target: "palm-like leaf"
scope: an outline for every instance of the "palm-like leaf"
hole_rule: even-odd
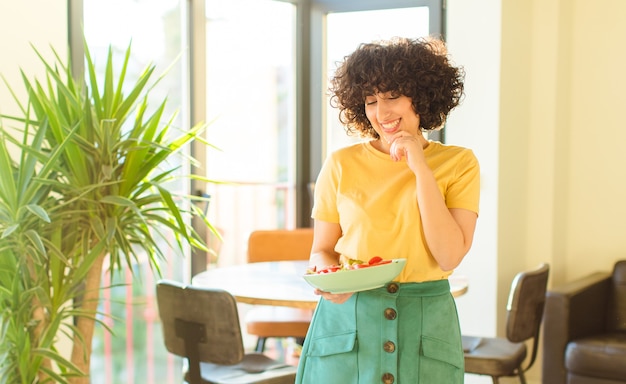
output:
[[[60,252],[48,252],[45,237],[41,236],[51,221],[47,209],[54,203],[45,192],[51,189],[37,181],[54,177],[56,172],[54,164],[58,158],[58,152],[44,149],[42,140],[48,127],[46,123],[39,126],[33,137],[29,137],[30,125],[25,125],[19,160],[19,166],[11,160],[7,142],[16,143],[3,129],[0,133],[0,167],[3,171],[0,187],[0,203],[2,214],[0,225],[0,299],[2,303],[0,317],[3,332],[0,347],[0,376],[12,382],[32,383],[36,381],[39,370],[47,370],[46,357],[38,354],[38,347],[51,345],[54,335],[58,332],[63,320],[69,316],[54,299],[64,295],[64,302],[73,297],[63,292],[71,287],[55,287],[56,297],[51,296],[47,265],[61,264],[63,269],[68,265]],[[57,360],[61,369],[72,368],[61,360]],[[47,157],[40,156],[46,151]],[[40,162],[44,158],[48,160],[44,163]]]
[[[18,321],[7,312],[0,312],[2,336],[13,336],[13,342],[0,346],[0,358],[7,357],[0,365],[0,373],[18,375],[26,368],[35,375],[19,377],[19,382],[30,383],[36,379],[63,382],[88,371],[89,363],[82,360],[82,356],[89,355],[100,285],[100,275],[105,256],[112,268],[121,268],[146,255],[153,271],[160,271],[159,260],[164,257],[160,236],[173,235],[177,247],[182,251],[188,245],[206,250],[204,242],[193,229],[190,218],[197,214],[212,229],[202,212],[184,201],[190,196],[176,196],[167,188],[176,167],[171,160],[181,154],[186,144],[198,138],[205,126],[201,125],[176,133],[173,117],[165,120],[166,100],[151,105],[150,91],[160,79],[152,80],[155,66],[148,66],[134,83],[126,80],[131,49],[129,45],[116,79],[111,48],[108,53],[103,79],[99,79],[89,51],[85,45],[87,82],[75,80],[69,67],[55,54],[55,62],[49,63],[35,50],[46,68],[45,82],[31,80],[22,72],[22,78],[29,95],[27,103],[19,103],[23,115],[1,117],[21,124],[22,140],[17,140],[2,129],[0,133],[0,284],[0,300],[11,304],[11,311],[21,313]],[[73,334],[75,343],[71,362],[56,353],[54,336],[59,332]],[[21,148],[19,162],[12,160],[7,144]],[[64,325],[63,319],[77,315],[77,325]],[[76,298],[81,302],[80,307],[67,306]],[[60,372],[51,369],[51,360],[60,368]],[[26,331],[19,333],[19,325]]]

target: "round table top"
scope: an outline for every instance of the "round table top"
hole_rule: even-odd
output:
[[[230,292],[238,302],[259,305],[265,305],[284,306],[307,309],[314,309],[319,301],[320,296],[314,294],[314,290],[302,277],[308,266],[308,261],[276,261],[272,262],[260,262],[213,268],[198,274],[192,278],[192,284],[209,288],[219,288]],[[467,292],[468,288],[467,279],[457,276],[451,276],[449,279],[453,296],[457,297]]]

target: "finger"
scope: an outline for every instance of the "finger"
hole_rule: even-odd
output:
[[[390,153],[392,160],[397,161],[401,159],[403,154],[404,154],[404,150],[398,142],[399,141],[394,141],[390,147]]]

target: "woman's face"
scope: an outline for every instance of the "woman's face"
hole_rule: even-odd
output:
[[[414,111],[412,105],[412,100],[406,96],[397,96],[389,92],[385,92],[365,97],[365,109],[366,115],[372,126],[381,138],[383,146],[387,146],[388,142],[388,138],[401,131],[409,133],[413,136],[419,136],[419,117]]]

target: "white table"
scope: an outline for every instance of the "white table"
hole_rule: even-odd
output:
[[[307,309],[315,309],[320,297],[314,294],[314,290],[302,277],[308,266],[308,261],[277,261],[273,262],[261,262],[215,268],[202,272],[193,277],[192,284],[204,287],[224,289],[232,294],[238,302],[259,305],[283,306]],[[458,297],[466,293],[468,289],[468,282],[466,278],[452,275],[449,279],[453,296]]]

